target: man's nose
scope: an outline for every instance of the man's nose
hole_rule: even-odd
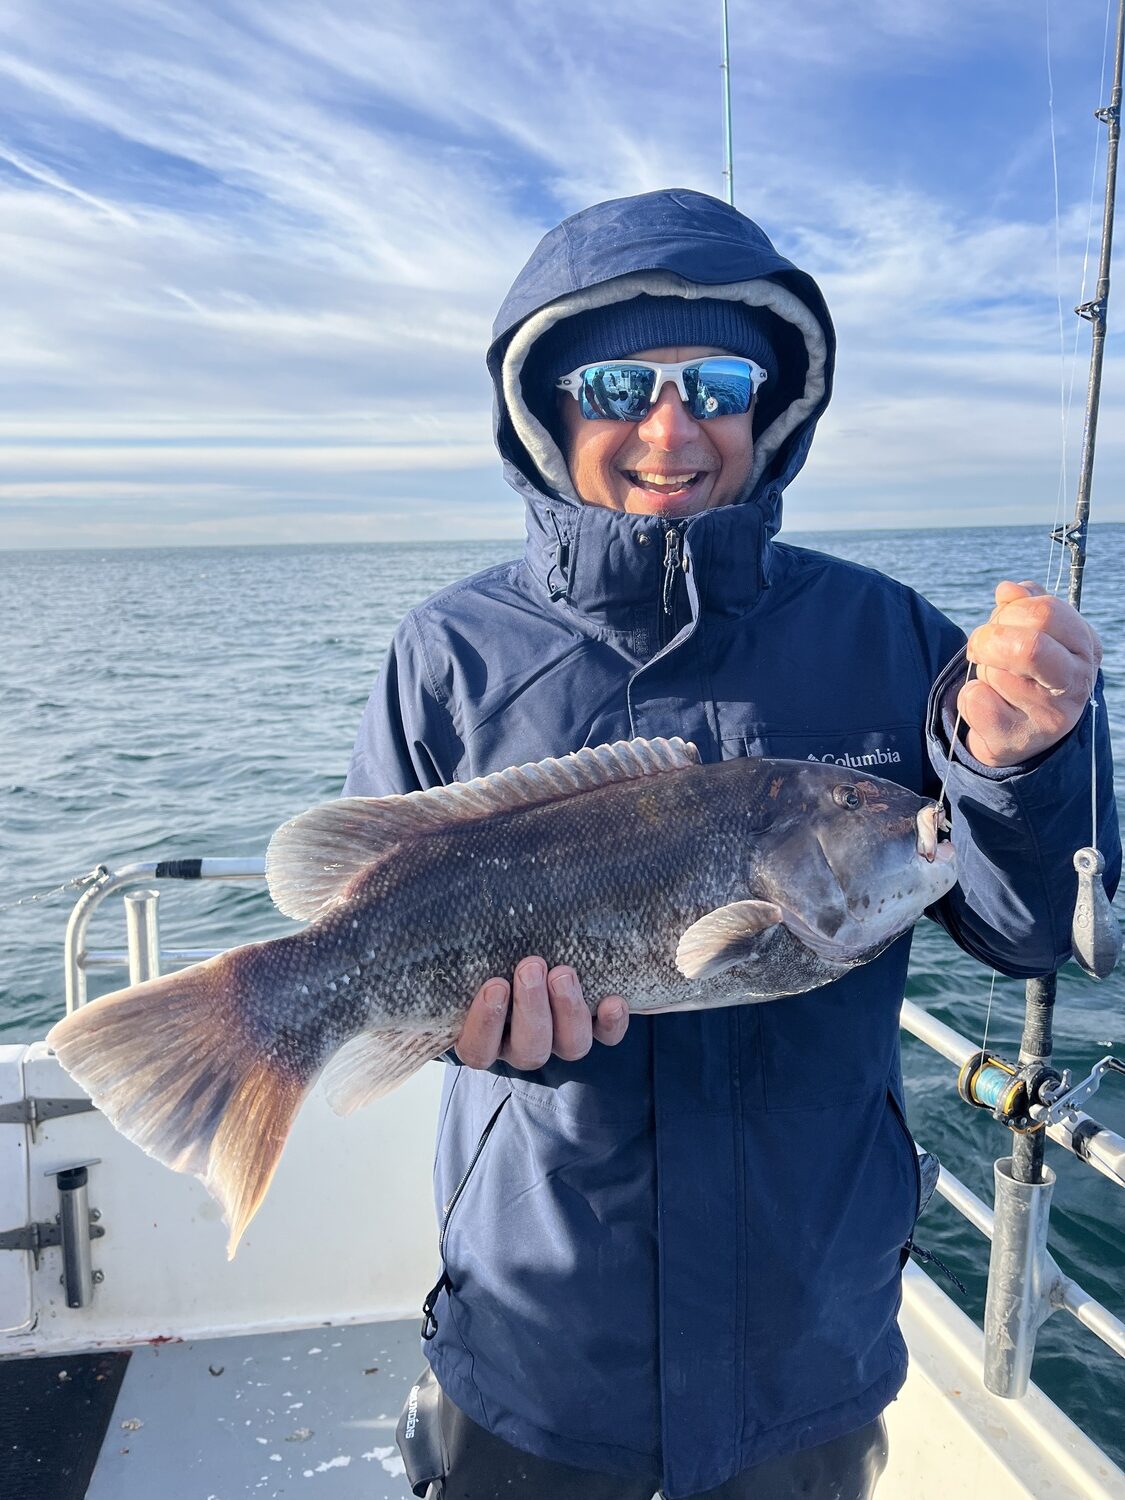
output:
[[[698,425],[685,406],[674,384],[669,381],[664,386],[647,417],[638,424],[637,433],[641,440],[666,451],[671,451],[686,444],[694,439],[697,433]]]

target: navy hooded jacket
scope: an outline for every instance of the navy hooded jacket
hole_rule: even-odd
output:
[[[681,735],[707,760],[747,755],[813,758],[871,771],[933,796],[946,765],[949,726],[928,706],[963,669],[961,632],[915,593],[873,571],[775,541],[783,488],[801,467],[830,390],[835,337],[820,293],[741,213],[698,192],[665,191],[593,206],[544,238],[500,309],[488,361],[496,386],[498,447],[528,515],[525,556],[447,588],[412,612],[398,630],[361,725],[346,792],[376,796],[434,786],[612,740]],[[527,1074],[449,1067],[440,1119],[435,1184],[448,1282],[436,1306],[438,1332],[425,1349],[443,1389],[471,1419],[519,1448],[580,1467],[651,1479],[671,1500],[716,1486],[749,1465],[858,1429],[890,1402],[905,1376],[906,1354],[896,1323],[902,1265],[918,1202],[917,1162],[903,1113],[897,1025],[911,938],[827,988],[769,1004],[633,1019],[622,1044]],[[580,504],[554,441],[523,400],[519,370],[536,339],[561,316],[639,293],[739,298],[765,311],[783,374],[757,425],[754,472],[741,502],[672,523]],[[1064,742],[1031,766],[989,771],[957,746],[949,788],[962,881],[933,914],[974,956],[1010,975],[1042,974],[1067,956],[1075,886],[1072,852],[1089,838],[1090,715]],[[1120,861],[1110,785],[1098,793],[1111,880]],[[462,1182],[480,1138],[506,1098],[473,1169]]]

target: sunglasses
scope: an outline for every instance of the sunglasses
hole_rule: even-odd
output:
[[[573,395],[579,402],[583,418],[638,422],[648,417],[666,382],[672,381],[692,418],[698,421],[749,412],[760,385],[767,379],[767,372],[750,359],[717,354],[669,365],[627,360],[611,361],[581,367],[557,380],[556,387]]]

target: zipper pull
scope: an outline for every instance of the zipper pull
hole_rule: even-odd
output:
[[[672,615],[673,609],[674,578],[677,568],[682,568],[686,573],[686,558],[681,557],[681,532],[674,526],[668,528],[665,534],[665,549],[663,563],[662,603],[665,615]]]

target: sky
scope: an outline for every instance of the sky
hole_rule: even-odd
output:
[[[494,449],[484,353],[495,308],[541,235],[563,217],[596,200],[672,185],[724,194],[719,5],[651,0],[639,10],[587,0],[213,0],[4,0],[0,31],[0,548],[518,537],[522,503],[504,484]],[[836,396],[786,504],[787,528],[1050,523],[1074,507],[1090,330],[1071,310],[1094,287],[1107,134],[1091,112],[1108,98],[1106,0],[730,0],[735,200],[825,290],[840,340]],[[1125,520],[1125,335],[1125,300],[1111,307],[1093,500],[1094,518]]]

